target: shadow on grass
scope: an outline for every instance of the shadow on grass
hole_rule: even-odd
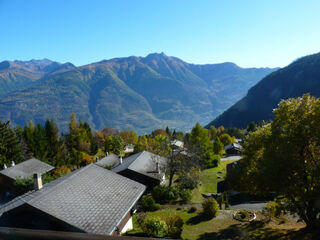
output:
[[[287,230],[275,229],[267,227],[264,227],[264,224],[258,221],[246,224],[234,224],[229,226],[229,227],[218,232],[208,232],[201,235],[198,240],[244,240],[300,240],[313,240],[320,239],[318,233],[312,233],[308,232],[304,229],[298,230]]]
[[[203,214],[199,214],[195,216],[190,218],[191,219],[188,219],[186,223],[189,225],[196,225],[202,222],[206,221],[210,221],[213,217],[209,217]]]

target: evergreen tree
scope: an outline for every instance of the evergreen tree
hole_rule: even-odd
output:
[[[1,164],[5,164],[8,166],[13,160],[16,164],[17,163],[21,162],[23,159],[21,150],[21,146],[18,138],[14,130],[10,128],[10,123],[9,121],[5,123],[4,123],[0,121],[0,158]]]

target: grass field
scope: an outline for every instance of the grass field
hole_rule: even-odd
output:
[[[193,191],[193,196],[191,202],[194,203],[200,203],[204,200],[201,194],[212,193],[216,193],[217,191],[217,183],[224,180],[226,173],[226,165],[234,161],[231,160],[229,161],[223,161],[219,166],[215,168],[207,169],[201,172],[200,177],[201,184],[198,188]],[[222,178],[218,178],[219,175]],[[219,173],[217,172],[221,172],[221,174]]]
[[[265,225],[260,224],[263,222],[245,223],[239,222],[233,219],[230,214],[220,213],[220,217],[210,219],[206,219],[199,213],[187,213],[188,209],[178,210],[175,208],[167,208],[153,212],[149,212],[147,216],[159,217],[164,219],[167,216],[171,214],[175,214],[179,216],[183,219],[184,223],[182,235],[182,239],[195,240],[197,239],[202,240],[219,240],[236,239],[240,240],[263,239],[306,239],[304,240],[310,239],[307,234],[303,233],[301,230],[305,225],[301,223],[292,222],[288,221],[282,224],[273,221]],[[134,217],[134,231],[132,231],[130,235],[141,235],[141,230],[137,224]]]

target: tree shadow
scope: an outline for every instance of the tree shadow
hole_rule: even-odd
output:
[[[319,239],[319,235],[316,233],[312,233],[308,232],[304,229],[298,230],[286,230],[276,229],[263,226],[266,224],[257,221],[253,223],[243,224],[234,224],[229,226],[229,227],[218,232],[208,232],[201,235],[198,240],[244,240],[280,240],[278,239],[285,240],[314,240]]]
[[[206,221],[210,221],[213,217],[209,217],[203,214],[199,214],[195,216],[189,219],[188,219],[186,223],[189,225],[196,225],[202,222]]]

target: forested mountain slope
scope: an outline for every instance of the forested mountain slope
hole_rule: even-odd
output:
[[[41,60],[38,65],[28,62],[27,66],[19,67],[19,84],[12,85],[12,91],[6,90],[0,100],[0,120],[10,120],[14,124],[24,125],[31,120],[35,122],[43,122],[48,118],[54,119],[61,129],[66,129],[70,114],[73,112],[84,121],[89,122],[94,128],[99,129],[105,126],[112,126],[119,129],[134,129],[139,132],[143,132],[156,128],[168,126],[182,130],[186,130],[197,122],[206,123],[244,95],[248,89],[262,78],[274,70],[269,68],[241,68],[232,63],[201,65],[189,64],[175,57],[169,57],[163,54],[151,54],[146,57],[138,57],[116,58],[78,67],[68,63],[62,64],[56,63],[49,60]],[[0,71],[4,74],[10,74],[12,67],[5,68],[6,62],[2,62],[3,67]],[[16,61],[11,63],[21,63]]]

